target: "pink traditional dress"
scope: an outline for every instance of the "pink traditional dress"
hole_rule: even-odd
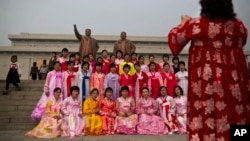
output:
[[[102,120],[102,124],[103,130],[106,134],[114,134],[115,130],[114,127],[115,123],[116,111],[116,105],[115,101],[111,99],[109,100],[106,98],[104,98],[100,100],[99,103],[100,112],[99,112],[101,116]]]
[[[61,121],[62,116],[60,112],[61,108],[62,101],[59,99],[57,102],[54,97],[47,101],[46,104],[45,112],[43,115],[41,120],[37,126],[33,129],[25,134],[27,136],[39,138],[55,138],[61,135],[61,127],[62,119]],[[55,116],[61,117],[59,119],[55,118]]]
[[[70,88],[75,85],[76,85],[76,73],[72,71],[73,72],[68,71],[64,71],[62,77],[63,75],[63,99],[64,99],[70,96]]]
[[[90,90],[95,89],[93,88],[97,88],[99,90],[99,94],[98,99],[99,99],[103,98],[104,90],[104,82],[105,74],[104,74],[100,72],[101,73],[94,72],[96,73],[92,73],[91,75],[90,82]]]
[[[81,62],[79,61],[75,61],[75,64],[73,70],[74,72],[78,72],[81,68]]]
[[[61,57],[56,60],[59,61],[61,65],[61,71],[64,72],[62,71],[67,71],[67,64],[69,60],[68,59],[68,58]]]
[[[117,108],[118,115],[120,113],[130,113],[131,115],[127,117],[123,117],[119,116],[116,117],[116,124],[115,128],[118,133],[129,134],[136,134],[136,129],[138,117],[135,113],[134,115],[135,109],[135,103],[133,98],[131,97],[127,97],[126,99],[121,96],[117,99],[117,103],[119,103],[119,106]]]
[[[119,65],[121,62],[124,62],[124,59],[120,59],[116,58],[115,60],[115,64]]]
[[[108,74],[110,69],[109,68],[110,63],[109,59],[104,59],[103,57],[102,66],[102,73],[106,74],[104,75]]]
[[[168,133],[171,134],[174,132],[178,131],[178,129],[176,123],[175,107],[174,100],[171,96],[166,96],[164,97],[160,97],[156,99],[158,100],[156,100],[159,106],[159,108],[160,114],[166,125],[168,130]]]
[[[95,63],[97,62],[93,61],[90,61],[89,63],[90,67],[89,65],[89,71],[92,73],[96,72],[95,71]]]
[[[53,70],[54,71],[50,71],[47,75],[43,90],[43,93],[41,97],[36,106],[32,112],[31,117],[31,119],[35,121],[39,121],[44,113],[46,104],[49,99],[54,98],[54,89],[58,87],[62,89],[62,83],[63,85],[62,78],[62,73],[61,71],[57,71]],[[47,97],[46,93],[50,93],[49,94]],[[62,94],[61,96],[61,101],[62,99]]]
[[[134,96],[135,91],[134,88],[134,84],[133,77],[130,75],[122,74],[121,73],[120,78],[119,82],[121,87],[124,86],[128,86],[129,88],[129,96],[134,98],[135,94]]]
[[[109,88],[107,87],[111,87],[113,91],[112,99],[115,100],[119,97],[120,84],[119,83],[119,75],[115,73],[110,73],[112,72],[108,73],[105,77],[104,84],[104,89]]]
[[[81,114],[82,114],[82,104],[80,100],[78,98],[74,99],[73,99],[72,96],[65,98],[62,105],[62,110],[61,108],[63,115],[62,130],[62,136],[69,136],[71,137],[83,135],[84,123],[84,119],[78,115]]]
[[[140,64],[141,70],[142,71],[146,73],[150,72],[149,71],[149,69],[148,65],[144,64]]]
[[[223,140],[228,141],[230,136],[229,128],[230,124],[250,124],[250,110],[249,106],[250,100],[250,86],[248,76],[246,59],[243,51],[243,47],[246,43],[247,37],[247,30],[243,23],[238,19],[224,20],[218,19],[210,20],[205,17],[191,19],[184,24],[174,28],[170,32],[168,38],[170,48],[174,56],[178,55],[187,43],[191,40],[191,47],[189,48],[188,71],[189,76],[188,95],[187,124],[188,136],[188,140]]]
[[[174,72],[170,71],[168,72],[163,72],[161,73],[164,85],[165,86],[167,87],[167,91],[168,95],[174,97],[172,98],[176,97],[174,95],[174,89],[177,85],[176,77],[175,76]]]
[[[153,98],[149,97],[146,99],[141,97],[137,103],[137,110],[136,110],[139,117],[137,128],[137,133],[140,134],[154,135],[165,134],[167,130],[165,129],[165,125],[164,120],[160,117],[156,115],[158,109],[156,101]]]
[[[137,102],[142,96],[142,88],[147,86],[148,82],[148,77],[146,73],[142,71],[138,72],[140,73],[135,73],[133,76],[133,80],[135,83],[135,96],[136,104]]]
[[[174,100],[176,104],[176,113],[177,123],[178,131],[181,133],[186,133],[187,116],[187,97],[185,96],[182,96],[174,98]]]
[[[149,72],[147,73],[148,79],[148,87],[150,92],[150,96],[155,99],[159,97],[160,95],[160,86],[163,86],[163,82],[161,74],[158,72]]]

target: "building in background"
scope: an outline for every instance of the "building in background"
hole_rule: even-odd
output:
[[[9,35],[8,37],[11,42],[11,46],[0,46],[0,80],[5,80],[8,70],[8,66],[10,62],[10,56],[14,54],[18,56],[18,61],[20,62],[22,71],[22,75],[21,79],[24,80],[30,79],[29,75],[31,66],[32,66],[33,62],[37,62],[38,67],[40,67],[44,59],[46,59],[48,63],[52,52],[57,52],[57,56],[60,56],[60,53],[63,48],[68,48],[70,53],[73,52],[77,52],[79,48],[79,42],[74,35],[60,34],[37,34],[25,33],[21,33],[17,35]],[[139,55],[144,55],[146,62],[148,59],[148,55],[152,53],[155,57],[157,62],[161,62],[161,56],[164,54],[170,54],[170,63],[172,58],[167,42],[166,37],[134,36],[128,36],[129,40],[133,41],[136,46],[136,53]],[[114,44],[116,40],[120,39],[120,36],[99,35],[95,35],[94,38],[98,41],[100,48],[98,52],[97,56],[100,56],[100,52],[104,49],[108,50],[108,52],[112,53]],[[183,50],[179,56],[180,60],[187,62],[188,56],[188,50]],[[246,56],[250,56],[250,50],[249,52],[245,52]]]

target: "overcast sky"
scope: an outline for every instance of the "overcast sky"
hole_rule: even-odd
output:
[[[128,35],[155,36],[166,36],[171,28],[180,23],[180,15],[185,14],[192,16],[198,16],[200,12],[200,7],[197,0],[0,0],[0,46],[9,46],[11,42],[7,39],[8,34],[18,34],[21,32],[53,34],[73,34],[73,24],[77,24],[79,31],[82,32],[86,28],[92,28],[92,35],[119,35],[121,31],[126,31]],[[250,0],[234,0],[235,10],[239,17],[245,22],[246,26],[250,29]],[[248,41],[247,50],[250,50],[250,37]]]

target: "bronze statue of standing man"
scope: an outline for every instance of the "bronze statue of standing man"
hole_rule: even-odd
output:
[[[113,49],[113,52],[115,55],[117,50],[121,50],[123,53],[124,54],[130,54],[135,52],[136,48],[136,47],[133,43],[133,42],[127,39],[126,38],[126,32],[121,32],[120,36],[121,38],[120,40],[116,41]]]
[[[97,39],[92,38],[91,35],[91,29],[85,29],[85,36],[80,34],[77,29],[76,25],[74,23],[74,29],[75,35],[80,42],[79,51],[79,52],[81,56],[81,61],[83,58],[83,57],[91,53],[92,53],[94,58],[96,58],[96,54],[99,48],[99,46],[96,40]]]

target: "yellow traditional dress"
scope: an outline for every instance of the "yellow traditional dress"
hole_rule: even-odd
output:
[[[94,113],[95,110],[98,109],[98,102],[97,100],[93,100],[90,96],[90,98],[86,99],[84,103],[83,112],[84,114],[86,119],[85,132],[88,135],[101,135],[103,133],[102,130],[102,120],[100,115]]]
[[[58,137],[61,133],[60,127],[61,125],[61,118],[59,119],[53,117],[57,116],[62,117],[62,116],[60,113],[61,106],[60,106],[62,102],[61,100],[56,101],[54,97],[52,99],[47,102],[44,115],[43,115],[41,120],[39,124],[33,129],[25,134],[27,136],[39,138],[54,138]]]
[[[123,68],[124,65],[127,64],[130,66],[130,70],[128,74],[132,76],[134,75],[136,71],[135,72],[134,64],[130,62],[124,62],[126,61],[122,62],[119,64],[119,73],[120,75],[124,73]]]

